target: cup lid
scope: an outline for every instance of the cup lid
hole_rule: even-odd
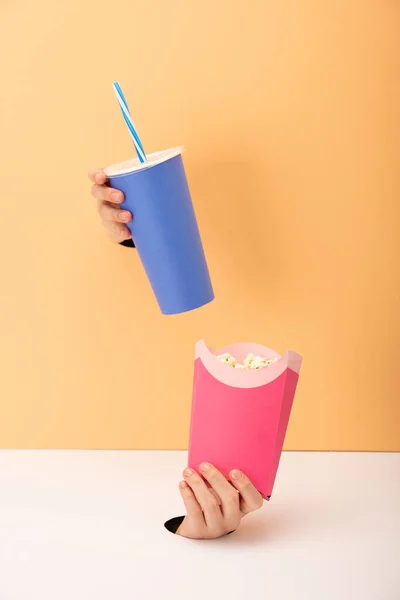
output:
[[[182,154],[184,150],[183,145],[169,149],[152,153],[147,155],[147,161],[143,163],[140,162],[138,157],[137,157],[118,163],[109,166],[104,169],[105,174],[109,177],[115,177],[132,173],[137,171],[141,171],[152,167],[168,160]]]

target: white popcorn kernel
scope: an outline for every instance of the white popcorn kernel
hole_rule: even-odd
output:
[[[276,363],[278,359],[279,358],[275,357],[266,361],[268,362],[265,364],[270,365]]]
[[[251,367],[256,369],[260,368],[266,365],[264,365],[262,357],[260,357],[256,356],[250,364]]]
[[[225,364],[229,364],[232,359],[231,355],[228,353],[227,353],[217,356],[217,359],[221,362]]]
[[[244,359],[243,363],[238,363],[235,358],[229,353],[225,353],[223,354],[215,356],[219,361],[228,366],[234,368],[241,370],[257,370],[265,367],[275,363],[280,357],[275,357],[271,359],[266,358],[261,356],[255,356],[251,353]]]
[[[251,352],[250,354],[248,354],[244,361],[245,366],[246,365],[251,364],[252,360],[253,362],[254,356]]]

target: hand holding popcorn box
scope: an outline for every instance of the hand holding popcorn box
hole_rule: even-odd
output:
[[[288,351],[282,356],[267,347],[254,343],[242,343],[228,346],[216,352],[206,346],[205,341],[199,341],[196,346],[188,465],[197,470],[202,462],[212,462],[228,479],[231,469],[239,469],[247,475],[265,499],[270,499],[283,446],[302,361],[302,357],[293,351]]]

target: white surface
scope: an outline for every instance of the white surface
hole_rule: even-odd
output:
[[[163,527],[164,520],[183,513],[177,487],[187,453],[173,452],[144,452],[0,451],[0,600],[180,600],[288,599],[293,600],[400,600],[400,518],[399,509],[400,454],[287,453],[283,455],[272,500],[260,512],[245,519],[242,528],[232,536],[210,542],[193,542],[168,533]]]
[[[116,177],[130,173],[147,169],[173,158],[183,153],[184,149],[183,145],[174,148],[153,153],[146,155],[147,159],[145,163],[141,163],[138,157],[133,158],[107,167],[103,170],[108,177]]]

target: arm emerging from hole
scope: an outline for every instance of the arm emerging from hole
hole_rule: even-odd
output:
[[[184,479],[179,486],[180,492],[184,502],[187,513],[185,517],[177,517],[168,521],[165,525],[168,530],[179,535],[192,539],[215,539],[231,533],[237,529],[242,519],[248,514],[261,508],[263,504],[262,497],[245,474],[237,470],[231,472],[229,481],[212,465],[204,462],[200,467],[201,475],[192,469],[185,469],[184,474]],[[206,485],[206,480],[210,486]]]

